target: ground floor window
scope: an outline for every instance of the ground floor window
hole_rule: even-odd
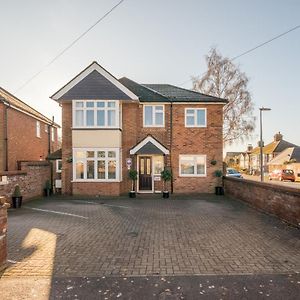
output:
[[[206,176],[206,155],[180,155],[179,158],[179,172],[180,176],[192,177],[201,176]]]
[[[164,157],[162,156],[153,156],[153,171],[154,175],[161,175],[162,170],[163,172],[164,164]]]
[[[91,148],[87,149],[75,148],[73,151],[73,176],[74,180],[79,181],[118,181],[120,176],[119,175],[119,157],[120,149],[116,148]]]

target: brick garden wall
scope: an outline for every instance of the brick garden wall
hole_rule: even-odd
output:
[[[6,261],[7,255],[7,236],[6,238],[7,232],[7,208],[10,206],[5,203],[5,199],[4,197],[0,197],[0,270]]]
[[[300,228],[300,191],[296,189],[278,185],[247,180],[242,180],[225,177],[224,182],[225,194],[232,197],[246,202],[258,209],[276,216],[285,221]]]
[[[31,162],[21,162],[21,170],[19,171],[0,172],[0,176],[7,176],[7,183],[3,182],[0,182],[0,196],[5,196],[10,203],[11,199],[11,196],[14,190],[14,187],[18,184],[20,187],[22,196],[25,201],[31,198],[41,196],[43,193],[43,189],[47,180],[50,180],[51,172],[51,168],[49,163],[44,161],[33,161]]]

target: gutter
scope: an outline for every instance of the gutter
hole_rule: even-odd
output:
[[[170,166],[172,174],[171,181],[171,194],[173,194],[173,177],[172,160],[172,149],[173,133],[173,127],[172,129],[173,125],[173,102],[171,99],[170,112]]]

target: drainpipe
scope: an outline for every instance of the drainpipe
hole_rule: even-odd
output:
[[[173,103],[171,100],[170,113],[170,166],[172,174],[171,183],[171,194],[173,194],[173,177],[172,160],[172,149],[173,133],[173,127],[172,129],[173,125]]]
[[[5,157],[5,171],[8,171],[8,108],[12,107],[10,106],[12,105],[8,102],[2,99],[0,99],[0,101],[4,104],[5,110],[4,115],[5,121],[4,119],[5,126],[4,139]]]

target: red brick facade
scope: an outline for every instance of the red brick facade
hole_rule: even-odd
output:
[[[143,103],[135,103],[123,102],[122,107],[122,153],[121,157],[122,171],[122,180],[120,183],[96,182],[72,182],[72,163],[69,162],[72,155],[72,106],[70,102],[62,104],[63,122],[62,127],[63,137],[62,154],[63,160],[62,183],[62,192],[67,194],[104,195],[114,195],[125,194],[130,190],[131,182],[128,176],[128,172],[125,159],[131,157],[133,161],[133,167],[136,168],[136,157],[129,154],[130,149],[149,135],[153,137],[168,149],[170,150],[170,155],[165,155],[165,166],[172,167],[173,179],[173,189],[174,193],[213,193],[218,179],[214,176],[214,172],[219,169],[222,170],[222,134],[223,104],[175,104],[165,103],[165,126],[162,128],[157,128],[143,127]],[[184,154],[195,155],[207,155],[206,161],[207,175],[204,177],[179,177],[179,156]],[[185,107],[196,108],[207,108],[207,126],[203,128],[185,128]],[[162,190],[162,181],[154,182],[155,186],[154,190]],[[214,165],[210,164],[211,160],[216,160],[218,164]]]
[[[51,138],[51,132],[49,135],[49,125],[40,120],[40,137],[37,137],[36,128],[37,119],[25,113],[15,109],[0,102],[0,154],[1,152],[0,161],[0,171],[4,171],[6,168],[6,143],[5,139],[6,133],[6,117],[7,119],[7,145],[8,171],[14,170],[18,170],[18,161],[45,160],[48,154],[49,144],[49,137],[50,139],[50,153],[58,149],[57,127],[54,127],[54,143]],[[48,133],[45,130],[45,125],[47,128]]]

